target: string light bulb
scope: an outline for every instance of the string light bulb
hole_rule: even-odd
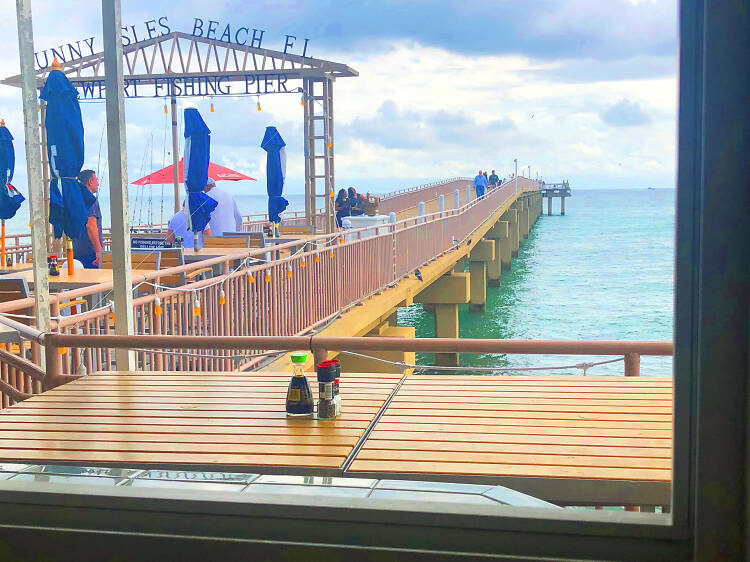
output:
[[[334,253],[331,249],[329,252],[329,258],[332,259],[334,258]]]
[[[286,277],[289,279],[293,278],[292,277],[292,268],[290,264],[287,268]]]
[[[224,306],[226,303],[225,293],[223,289],[221,291],[220,289],[219,304],[220,306]]]
[[[305,98],[304,93],[301,97],[301,106],[305,106]]]
[[[271,279],[270,273],[266,273],[264,277],[265,284],[266,283],[270,283]]]
[[[156,297],[154,303],[154,313],[157,317],[158,316],[162,315],[163,311],[161,304],[161,299],[158,297]]]
[[[315,264],[320,263],[320,255],[317,255],[317,253],[314,257],[314,262],[317,263]]]
[[[214,113],[214,107],[213,98],[211,98],[210,109],[210,113]]]
[[[306,266],[306,262],[303,258],[300,262],[300,268],[304,269]]]
[[[260,97],[258,97],[257,104],[257,111],[260,112],[261,110]]]
[[[66,355],[68,352],[68,348],[63,347],[59,347],[61,348],[58,348],[58,354],[62,356],[62,355]]]
[[[253,284],[255,283],[255,279],[252,273],[248,272],[248,282],[249,284]]]
[[[167,115],[168,114],[168,110],[167,105],[165,102],[164,105],[163,110],[165,115]]]
[[[193,304],[193,315],[197,317],[201,316],[201,309],[200,302],[196,297]]]

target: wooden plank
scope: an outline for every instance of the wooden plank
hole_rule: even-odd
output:
[[[553,466],[515,465],[471,463],[427,462],[414,461],[395,463],[390,461],[374,460],[356,460],[352,464],[348,472],[419,474],[425,475],[440,474],[530,477],[592,479],[660,481],[669,481],[671,477],[671,470],[629,468],[625,469],[606,467],[575,467]]]
[[[650,416],[650,418],[657,418],[643,421],[640,414],[636,415],[598,414],[584,413],[568,415],[564,413],[542,412],[527,415],[518,412],[508,413],[499,412],[497,416],[471,417],[452,416],[439,411],[432,411],[428,413],[413,412],[408,415],[390,414],[390,408],[380,420],[395,423],[409,423],[416,421],[429,419],[433,423],[478,424],[508,424],[515,423],[519,425],[560,425],[563,419],[566,425],[575,427],[588,425],[600,427],[634,427],[658,429],[671,426],[671,416]]]
[[[125,406],[140,405],[146,407],[150,404],[173,405],[191,405],[195,404],[226,405],[264,405],[271,407],[285,409],[285,398],[276,396],[270,397],[223,398],[209,397],[191,397],[187,398],[175,397],[146,396],[136,397],[129,395],[123,400],[118,400],[118,396],[93,396],[89,397],[73,396],[66,397],[50,396],[44,394],[32,403],[39,406],[44,405],[56,405],[53,407],[67,407],[76,408],[85,405],[97,405],[101,407],[108,404]],[[383,405],[383,400],[354,396],[347,396],[345,403],[348,411],[350,406],[355,407],[367,407],[378,408]]]
[[[667,470],[671,469],[671,459],[667,458],[625,457],[568,455],[552,454],[512,454],[489,452],[414,450],[403,451],[397,450],[361,449],[357,456],[357,460],[373,460],[390,461],[394,464],[400,465],[413,462],[439,462],[465,464],[478,463],[482,464],[552,466],[565,466],[586,468],[594,467],[660,469]]]
[[[100,403],[89,404],[85,403],[54,403],[34,401],[26,404],[19,402],[19,409],[42,411],[52,413],[67,413],[66,411],[74,410],[80,415],[96,415],[103,412],[110,414],[148,411],[149,416],[154,412],[164,413],[169,412],[263,412],[271,414],[285,413],[285,401],[280,401],[273,403],[252,404],[247,402],[239,404],[208,404],[197,402],[192,404],[178,403],[158,403],[124,402],[115,403],[110,406]],[[380,406],[376,403],[366,406],[347,402],[346,414],[370,414],[369,420],[378,412]]]
[[[462,407],[466,409],[476,407],[480,408],[485,405],[491,407],[498,404],[549,405],[581,405],[581,397],[573,398],[535,396],[519,396],[515,395],[492,397],[481,395],[467,399],[465,396],[435,396],[426,401],[424,397],[410,396],[403,396],[399,394],[392,400],[392,404],[407,407],[414,407],[421,406],[428,402],[431,407],[444,407],[451,406]],[[587,399],[584,404],[602,406],[627,406],[631,407],[640,406],[672,408],[672,401],[657,395],[650,395],[649,397],[636,399],[629,396],[605,398],[596,397]]]
[[[247,433],[235,434],[204,434],[176,432],[166,433],[140,433],[132,432],[122,433],[102,431],[88,431],[84,428],[77,431],[36,431],[32,430],[22,431],[0,431],[0,439],[40,440],[63,441],[96,441],[126,443],[184,443],[247,444],[318,445],[336,445],[354,446],[358,440],[358,435],[319,434],[315,435],[293,434],[277,434],[267,435]]]
[[[127,434],[140,434],[163,435],[170,439],[177,435],[207,435],[211,436],[224,435],[228,436],[241,435],[298,436],[358,436],[362,434],[362,427],[343,427],[339,425],[273,425],[262,423],[253,426],[247,425],[208,425],[198,426],[182,423],[169,425],[165,424],[136,424],[114,423],[76,422],[69,419],[52,424],[44,422],[34,422],[2,423],[0,433],[7,431],[44,431],[53,434],[57,432],[113,432]]]
[[[26,423],[54,424],[63,423],[88,424],[156,425],[189,427],[197,424],[194,417],[112,416],[84,416],[80,417],[71,415],[32,415],[26,412],[19,411],[19,414],[3,414],[0,427],[5,427],[4,420]],[[343,419],[329,420],[302,420],[270,417],[272,418],[248,418],[244,419],[236,418],[204,418],[199,421],[203,426],[218,427],[245,427],[258,426],[297,427],[314,424],[322,426],[328,425],[338,427],[364,429],[369,425],[369,420],[347,420]]]
[[[594,413],[653,414],[657,414],[671,418],[672,412],[671,407],[646,405],[636,406],[625,404],[614,406],[610,404],[604,405],[592,405],[588,402],[576,404],[539,404],[509,403],[502,402],[481,404],[469,403],[436,403],[401,402],[393,401],[388,409],[395,414],[404,415],[419,415],[406,412],[438,412],[442,415],[462,415],[474,417],[490,417],[498,412],[537,412],[541,411],[565,413],[587,412]]]
[[[432,432],[424,434],[423,439],[429,439],[428,443],[452,443],[458,446],[468,445],[480,447],[484,444],[517,444],[582,445],[594,447],[603,446],[643,448],[655,447],[667,449],[671,447],[671,439],[667,438],[641,437],[624,437],[599,435],[599,431],[594,435],[587,431],[582,435],[539,434],[525,433],[521,430],[534,428],[517,428],[519,432],[505,433],[484,433]],[[379,424],[367,440],[368,444],[377,440],[406,442],[417,447],[425,441],[419,441],[414,432],[410,431],[393,431],[378,429]]]
[[[213,444],[209,443],[123,442],[102,442],[74,440],[20,440],[0,438],[0,455],[4,455],[6,449],[22,449],[38,450],[42,454],[47,451],[76,451],[162,453],[234,454],[261,455],[291,455],[345,458],[352,448],[347,446],[289,444],[241,444],[231,443]]]
[[[513,443],[492,443],[433,441],[424,440],[416,441],[390,440],[376,439],[371,436],[361,450],[408,451],[441,451],[522,454],[555,455],[597,456],[604,456],[621,458],[630,457],[642,457],[671,459],[672,453],[671,447],[641,447],[604,445],[600,446],[592,445],[588,442],[584,445],[562,445],[555,442],[541,444]]]
[[[671,439],[672,435],[671,429],[634,428],[617,425],[605,425],[593,423],[580,423],[573,426],[569,423],[562,427],[559,423],[552,421],[545,425],[538,423],[523,425],[516,423],[489,425],[459,424],[450,422],[434,423],[391,423],[386,419],[382,418],[375,427],[380,430],[420,432],[432,435],[443,433],[463,433],[472,435],[489,434],[496,433],[554,435],[587,435],[621,437],[653,437]]]
[[[177,453],[172,451],[167,455],[160,453],[93,451],[44,451],[25,449],[3,449],[3,461],[30,461],[42,463],[51,462],[100,463],[119,463],[133,465],[143,464],[176,465],[216,465],[244,467],[257,466],[287,466],[325,468],[339,468],[343,460],[339,457],[330,457],[291,455],[270,455]]]

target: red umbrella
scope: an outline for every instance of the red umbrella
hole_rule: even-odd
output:
[[[208,168],[208,177],[218,181],[234,181],[249,180],[256,181],[255,179],[217,164],[210,162]],[[174,180],[173,164],[137,180],[131,183],[135,185],[172,184]],[[179,160],[179,182],[184,184],[183,159]]]

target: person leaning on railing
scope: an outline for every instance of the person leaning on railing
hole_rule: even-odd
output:
[[[358,194],[357,193],[354,187],[348,187],[348,197],[350,212],[350,216],[358,216],[364,214],[364,197]]]
[[[350,215],[349,201],[347,197],[347,191],[344,189],[340,189],[337,195],[335,202],[335,208],[336,224],[339,229],[342,225],[341,222],[342,218],[346,217]]]

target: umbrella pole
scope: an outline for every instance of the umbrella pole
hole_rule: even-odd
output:
[[[177,107],[176,96],[171,96],[171,109],[172,145],[173,169],[174,204],[174,212],[178,213],[181,207],[179,201],[180,197],[179,180],[179,149],[177,121]]]
[[[2,262],[2,267],[6,267],[7,263],[6,256],[6,222],[4,218],[0,228],[0,254]]]

